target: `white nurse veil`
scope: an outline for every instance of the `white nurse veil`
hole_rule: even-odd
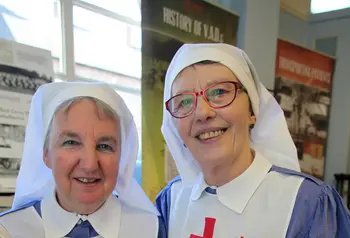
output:
[[[188,149],[184,147],[175,125],[172,117],[165,107],[165,102],[172,97],[171,92],[172,85],[177,75],[185,68],[195,63],[206,60],[218,62],[226,66],[232,71],[247,90],[257,122],[251,132],[251,146],[269,160],[274,165],[298,171],[300,171],[296,148],[289,132],[282,109],[274,98],[261,83],[254,67],[250,60],[244,51],[231,45],[220,43],[206,43],[204,44],[184,44],[177,52],[169,65],[165,80],[163,116],[163,121],[161,129],[169,149],[174,159],[182,179],[184,183],[192,183],[197,177],[201,170],[198,164]]]
[[[119,117],[120,121],[121,135],[121,155],[118,178],[114,193],[117,193],[120,200],[128,205],[151,213],[158,214],[157,210],[139,185],[133,177],[133,174],[136,163],[138,152],[138,138],[136,126],[131,113],[122,99],[115,91],[106,84],[102,83],[64,82],[43,84],[36,92],[32,98],[26,132],[23,154],[20,170],[17,179],[15,195],[12,209],[18,208],[33,201],[39,200],[43,198],[47,192],[51,190],[54,185],[54,181],[52,171],[43,163],[43,148],[44,142],[50,121],[58,106],[70,99],[83,96],[92,97],[100,100],[109,105],[116,113]]]

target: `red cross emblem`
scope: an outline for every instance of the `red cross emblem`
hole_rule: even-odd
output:
[[[205,218],[205,224],[203,236],[200,236],[192,234],[191,233],[190,238],[213,238],[214,229],[216,220],[215,218],[207,218],[209,217]]]

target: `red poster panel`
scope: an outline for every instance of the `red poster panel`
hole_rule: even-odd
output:
[[[298,151],[299,160],[302,171],[322,179],[324,175],[325,151],[328,133],[329,110],[331,100],[332,78],[334,70],[335,59],[322,54],[291,43],[283,40],[278,40],[276,62],[276,75],[274,95],[284,111],[287,123]]]

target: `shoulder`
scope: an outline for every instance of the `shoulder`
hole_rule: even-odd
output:
[[[291,178],[302,179],[295,201],[288,228],[287,237],[350,237],[350,225],[349,212],[338,192],[330,185],[310,175],[282,168],[273,166],[270,172],[277,172],[282,176]]]
[[[29,203],[15,209],[11,209],[0,214],[0,225],[1,225],[6,229],[13,226],[12,224],[14,223],[19,224],[26,224],[31,222],[34,220],[41,219],[41,209],[40,207],[41,201],[33,201]]]
[[[27,232],[33,232],[34,228],[34,234],[36,234],[36,228],[40,227],[41,216],[40,205],[40,201],[34,201],[17,208],[9,210],[0,214],[0,237],[10,237],[10,235],[14,237],[22,237]],[[19,226],[23,229],[23,231],[18,229]]]
[[[160,192],[157,196],[156,198],[156,202],[164,202],[171,198],[171,192],[174,188],[176,186],[181,184],[181,177],[179,176],[177,176],[169,182]]]
[[[41,217],[36,208],[37,204],[38,204],[40,208],[40,201],[34,201],[16,209],[12,209],[6,212],[1,214],[0,221],[0,227],[1,225],[0,233],[0,237],[44,237],[44,228],[43,221]]]
[[[177,176],[170,181],[164,189],[165,190],[170,189],[174,184],[181,183],[181,178],[179,175]]]
[[[11,209],[7,211],[0,213],[0,220],[4,219],[6,217],[19,214],[24,211],[30,208],[34,208],[36,212],[40,215],[41,215],[41,211],[40,206],[41,201],[40,200],[36,200],[31,202],[14,209]]]
[[[303,173],[283,168],[275,166],[272,166],[270,172],[275,172],[285,178],[298,179],[302,181],[302,182],[300,186],[299,191],[299,194],[301,190],[304,192],[308,191],[308,193],[313,195],[314,196],[317,194],[321,194],[326,191],[330,189],[330,186],[325,183],[322,181],[310,175]]]
[[[324,211],[324,212],[328,211],[328,213],[332,212],[336,212],[338,209],[346,211],[347,209],[344,204],[343,200],[334,187],[310,175],[286,169],[278,167],[273,166],[270,170],[279,173],[283,176],[298,178],[303,179],[298,191],[295,201],[294,211],[294,215],[303,213],[304,215],[307,214],[311,218],[317,212]]]
[[[131,221],[130,227],[133,224],[137,226],[148,226],[147,230],[148,229],[153,226],[157,226],[158,222],[158,214],[152,205],[151,208],[154,210],[147,209],[149,204],[144,204],[144,209],[141,208],[132,204],[127,203],[125,200],[121,200],[118,196],[111,196],[109,201],[106,202],[106,206],[101,215],[105,217],[114,217],[120,208],[121,218],[123,224],[129,224]]]
[[[159,228],[159,224],[158,215],[147,209],[144,210],[138,207],[136,207],[127,203],[123,200],[119,200],[118,196],[114,196],[113,199],[116,203],[109,203],[107,209],[104,209],[106,213],[101,213],[102,217],[107,217],[111,218],[110,221],[116,222],[120,222],[120,229],[119,236],[124,237],[156,237],[158,233]],[[116,214],[117,209],[116,204],[121,207],[121,214]],[[137,229],[133,229],[133,227],[137,227]]]
[[[170,214],[171,200],[172,193],[173,189],[181,184],[181,180],[180,176],[177,176],[167,184],[167,186],[163,189],[161,191],[156,198],[156,200],[155,204],[157,208],[161,215],[159,218],[159,226],[158,237],[160,238],[167,237],[168,231],[168,226]]]
[[[169,212],[171,201],[172,191],[174,191],[174,187],[181,185],[181,180],[180,176],[177,176],[167,184],[167,186],[160,191],[156,198],[156,205],[160,213]]]

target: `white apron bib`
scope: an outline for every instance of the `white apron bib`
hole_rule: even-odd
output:
[[[249,200],[242,213],[237,212],[229,208],[219,201],[218,195],[208,193],[204,191],[200,198],[196,200],[191,200],[192,186],[186,187],[182,186],[181,181],[173,184],[171,188],[171,202],[169,222],[169,238],[263,238],[280,238],[285,237],[298,191],[303,179],[302,177],[292,176],[288,176],[275,172],[268,172]],[[233,193],[239,193],[242,191],[236,191]],[[236,199],[233,196],[228,199]]]

